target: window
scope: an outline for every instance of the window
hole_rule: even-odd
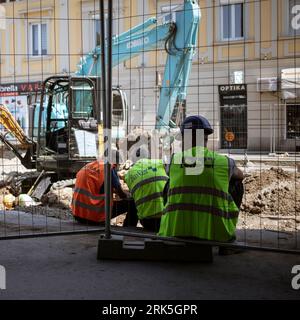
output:
[[[171,21],[176,22],[176,11],[175,9],[179,6],[177,5],[172,5],[170,6],[165,6],[161,7],[161,12],[163,15],[163,23],[166,23]]]
[[[244,82],[244,71],[233,71],[230,75],[230,83],[233,84],[243,84]]]
[[[99,19],[95,19],[94,22],[94,28],[95,32],[94,30],[95,42],[95,46],[99,46],[101,43],[100,38],[101,40],[101,36],[100,31],[101,33],[100,26],[100,21]]]
[[[101,43],[101,26],[100,19],[99,15],[95,15],[94,14],[93,19],[94,27],[93,25],[94,31],[94,46],[99,46]],[[105,26],[107,26],[107,15],[106,13],[105,18]],[[105,36],[106,38],[107,31],[107,27],[106,28],[105,32]]]
[[[93,21],[94,25],[93,26],[94,42],[94,46],[99,46],[101,43],[100,38],[101,40],[101,33],[100,35],[101,29],[100,17],[98,14],[93,16]],[[113,35],[115,35],[119,33],[119,19],[117,18],[113,18]],[[109,15],[105,14],[105,38],[107,37],[108,27],[108,16]]]
[[[244,35],[244,7],[243,3],[239,3],[237,4],[225,5],[221,6],[221,29],[222,39],[225,40],[236,40],[243,39]]]
[[[112,120],[112,125],[115,126],[121,126],[123,121],[124,121],[124,117],[123,102],[121,94],[120,95],[119,91],[115,91],[113,94],[113,101]]]
[[[300,138],[300,104],[297,105],[287,104],[286,108],[287,116],[287,139],[291,139]]]
[[[0,30],[5,30],[6,28],[6,10],[4,6],[2,5],[0,5]]]
[[[31,54],[32,56],[36,56],[47,55],[48,51],[47,27],[47,23],[35,23],[30,25],[31,45]]]
[[[221,149],[247,149],[247,141],[248,137],[247,126],[247,109],[246,105],[240,104],[242,105],[233,105],[221,106],[220,112],[221,120]],[[226,140],[226,132],[233,132],[234,136],[234,139],[231,143]]]
[[[294,36],[299,35],[300,35],[300,0],[289,0],[289,4],[288,2],[289,8],[289,34]]]
[[[93,93],[92,89],[88,83],[84,82],[79,82],[79,81],[73,84],[72,91],[73,96],[72,99],[72,117],[75,118],[87,118],[94,117],[93,110]]]

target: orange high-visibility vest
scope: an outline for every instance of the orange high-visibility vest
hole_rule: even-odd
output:
[[[76,182],[72,200],[71,207],[73,215],[84,219],[96,222],[100,222],[105,221],[105,211],[104,207],[105,201],[104,193],[101,195],[100,190],[104,182],[104,163],[99,161],[95,161],[90,163],[85,166],[77,173],[76,178]]]

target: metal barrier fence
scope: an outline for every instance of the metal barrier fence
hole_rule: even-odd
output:
[[[237,241],[241,246],[300,252],[300,113],[299,30],[291,10],[297,1],[251,1],[228,4],[221,2],[176,0],[160,1],[114,0],[112,11],[112,70],[113,87],[111,119],[113,148],[121,145],[126,136],[128,151],[141,138],[151,139],[155,127],[161,129],[168,127],[171,120],[176,128],[187,115],[203,115],[209,120],[215,131],[208,141],[208,148],[233,158],[245,175],[244,184],[245,189],[237,226]],[[105,227],[80,223],[73,218],[71,208],[75,175],[83,165],[92,161],[103,151],[103,136],[102,127],[105,123],[105,106],[108,102],[103,90],[109,60],[101,61],[103,49],[103,36],[110,34],[101,28],[101,0],[53,0],[1,2],[0,103],[5,106],[1,110],[1,129],[0,239],[103,231]],[[122,225],[125,214],[112,219],[112,232],[130,234]],[[123,164],[120,171],[121,183],[125,188],[124,175],[128,168]],[[107,24],[109,9],[108,2],[104,1],[104,20]],[[16,120],[10,122],[9,113]],[[125,153],[123,163],[130,154]],[[139,233],[138,229],[131,234]]]

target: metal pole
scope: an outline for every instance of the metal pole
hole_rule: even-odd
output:
[[[269,104],[269,108],[270,120],[270,156],[273,152],[272,148],[273,146],[273,140],[272,135],[273,137],[272,121],[272,113],[271,104]]]
[[[105,154],[104,175],[105,203],[105,238],[110,240],[111,236],[111,229],[110,225],[111,213],[111,194],[112,190],[111,177],[111,165],[110,161],[111,149],[111,121],[112,99],[112,18],[113,0],[108,0],[108,19],[107,46],[107,66],[106,73],[107,77],[106,86],[106,103],[103,110],[105,110],[104,115],[104,124],[106,143]],[[104,5],[103,0],[101,0],[101,15],[102,25],[103,27],[105,19],[104,12]],[[102,43],[102,48],[105,48],[105,42]],[[102,27],[102,35],[104,30]]]
[[[276,155],[276,115],[275,104],[273,104],[273,151]]]
[[[104,4],[104,0],[100,0],[100,36],[101,56],[101,74],[100,72],[101,80],[101,98],[102,102],[103,118],[103,122],[105,121],[106,115],[106,66],[105,59],[106,61],[105,41],[105,21]]]

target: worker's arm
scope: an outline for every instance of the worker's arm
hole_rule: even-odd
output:
[[[113,168],[112,171],[112,186],[117,194],[121,199],[125,199],[129,197],[128,196],[127,193],[125,193],[121,186],[121,184],[115,168]]]
[[[244,178],[244,176],[243,171],[236,166],[235,166],[233,170],[232,177],[234,179],[239,180],[243,180]]]
[[[244,175],[242,170],[237,167],[235,162],[234,159],[230,158],[229,161],[230,159],[230,179],[238,180],[242,180],[244,179]]]

